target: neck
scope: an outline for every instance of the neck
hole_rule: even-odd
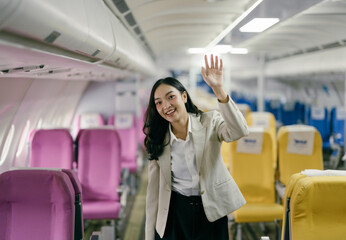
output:
[[[188,122],[189,118],[187,113],[186,116],[177,122],[172,122],[171,125],[171,129],[174,135],[178,138],[185,140],[187,136]]]

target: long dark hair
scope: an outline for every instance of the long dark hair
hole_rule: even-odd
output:
[[[162,84],[170,85],[178,90],[182,95],[185,91],[187,95],[187,101],[185,105],[187,112],[196,114],[196,116],[202,113],[193,103],[188,93],[183,85],[176,79],[171,77],[166,78],[157,80],[153,86],[151,92],[148,107],[145,114],[145,123],[143,129],[143,131],[146,136],[144,142],[147,151],[149,155],[149,160],[157,160],[159,156],[163,153],[164,148],[170,141],[164,142],[167,131],[169,126],[169,122],[160,116],[156,109],[156,106],[154,100],[154,95],[157,88]]]

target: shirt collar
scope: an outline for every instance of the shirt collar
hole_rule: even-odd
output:
[[[173,143],[173,141],[183,141],[185,140],[179,139],[177,138],[172,131],[171,126],[171,124],[169,124],[170,140],[170,145],[174,144]],[[188,116],[188,123],[187,136],[185,141],[188,141],[189,139],[189,133],[192,133],[191,128],[191,117],[189,113]]]

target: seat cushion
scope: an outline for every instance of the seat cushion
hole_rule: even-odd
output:
[[[115,219],[119,217],[120,210],[122,205],[118,202],[112,201],[102,201],[92,202],[84,201],[83,204],[83,218],[86,219]]]
[[[235,221],[239,223],[244,222],[268,222],[273,221],[276,219],[282,219],[283,217],[283,206],[280,205],[275,203],[248,203],[236,211],[234,213]]]

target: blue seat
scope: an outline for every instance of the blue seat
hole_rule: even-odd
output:
[[[283,104],[282,111],[282,121],[283,125],[293,125],[298,123],[300,114],[299,113],[299,105],[301,105],[297,102],[287,102]]]
[[[341,107],[333,107],[331,111],[331,131],[334,141],[334,143],[341,145],[339,146],[344,146],[344,122],[346,117],[346,113],[344,109]]]
[[[314,126],[320,133],[322,138],[323,144],[323,150],[329,149],[330,148],[330,144],[329,140],[331,132],[330,129],[330,119],[327,108],[323,107],[319,107],[313,106],[307,108],[307,115],[306,113],[308,125]]]
[[[280,100],[278,99],[270,99],[265,101],[265,106],[266,112],[269,112],[273,114],[277,122],[282,122],[282,115],[281,117],[282,109],[282,105]]]

